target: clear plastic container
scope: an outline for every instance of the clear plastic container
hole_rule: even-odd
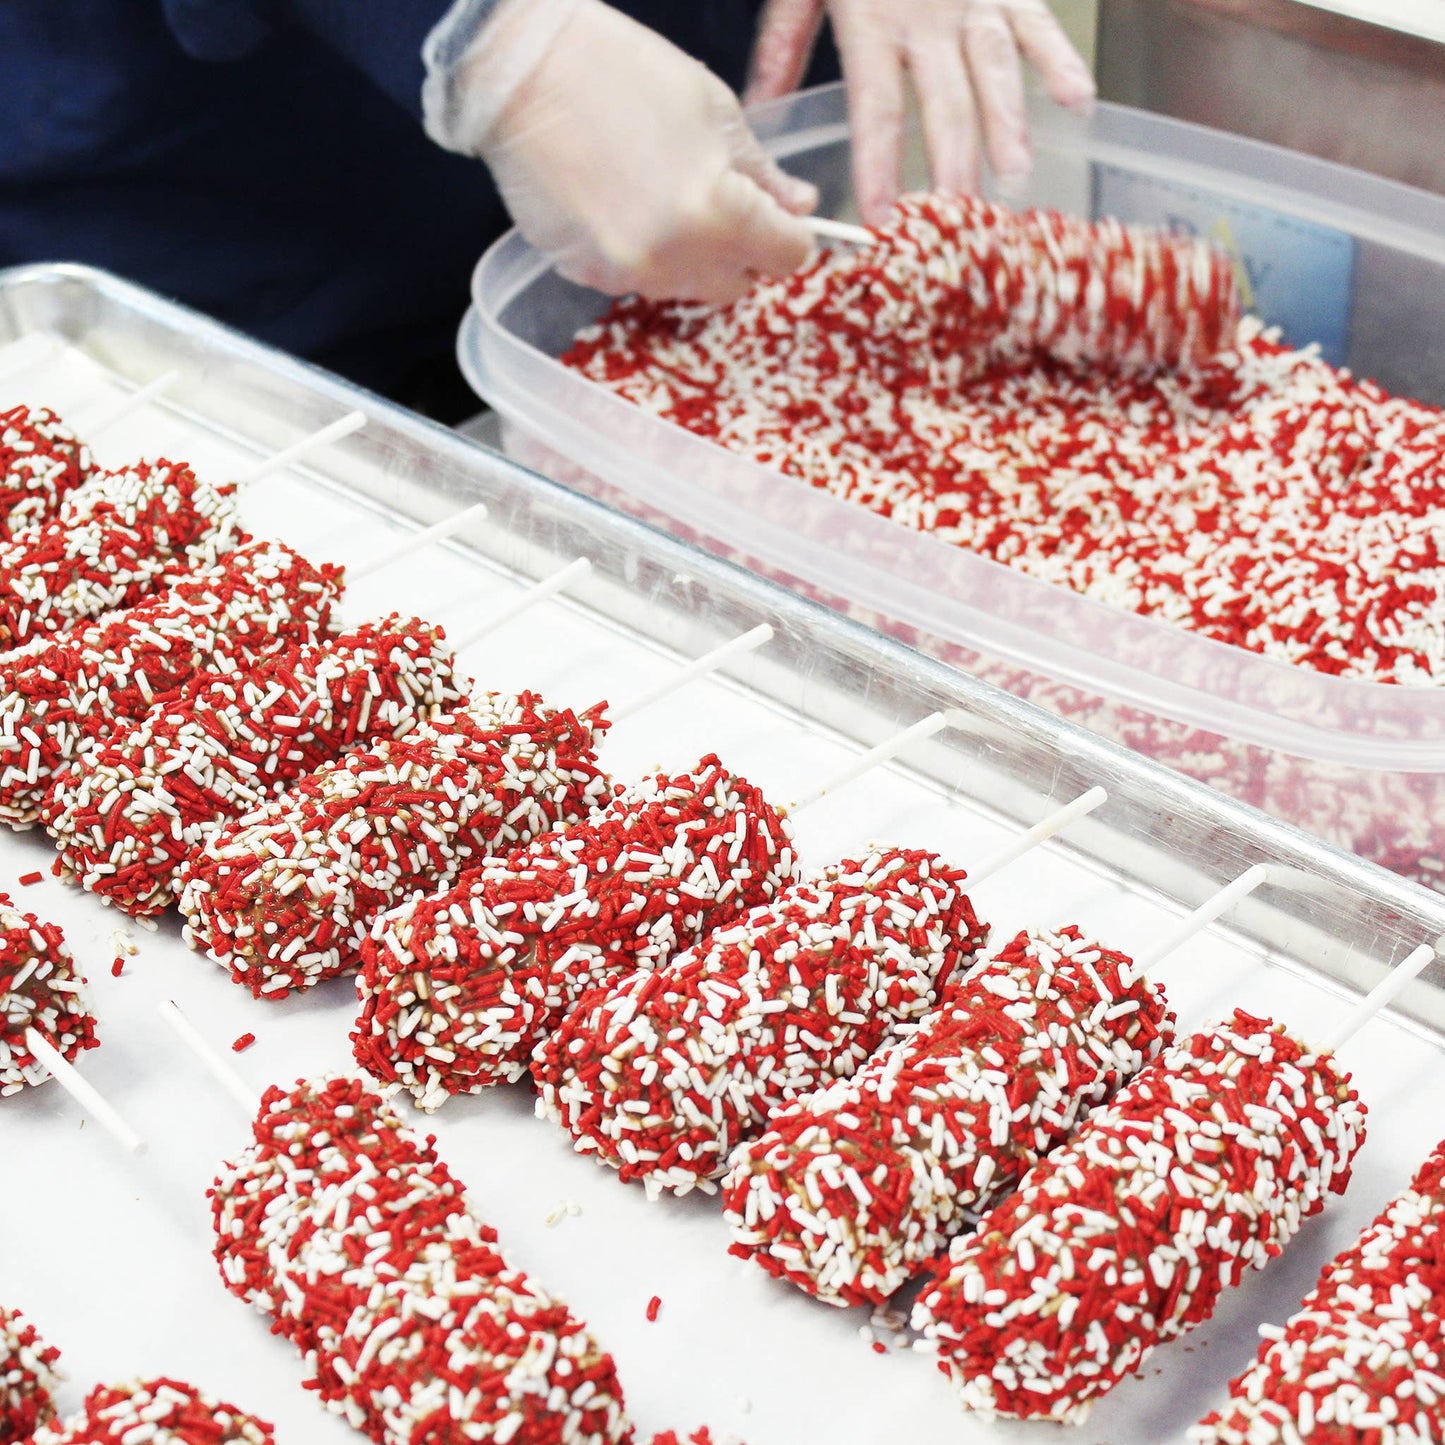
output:
[[[1445,866],[1445,690],[1372,684],[1313,673],[1096,602],[919,533],[736,455],[638,409],[565,368],[556,358],[605,305],[603,297],[561,280],[517,233],[494,244],[477,267],[458,354],[472,386],[503,416],[506,448],[527,463],[755,568],[1367,856],[1433,882]],[[1296,345],[1316,342],[1327,357],[1406,395],[1445,404],[1445,199],[1290,152],[1117,106],[1102,105],[1086,120],[1040,105],[1033,116],[1037,169],[1025,204],[1196,228],[1232,247],[1245,268],[1252,306]],[[837,215],[849,205],[849,135],[842,89],[832,85],[759,111],[756,123],[773,154],[821,188],[824,210]]]

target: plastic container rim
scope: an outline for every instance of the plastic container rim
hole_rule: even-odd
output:
[[[587,428],[565,409],[525,386],[491,359],[494,348],[510,353],[568,389],[586,388],[589,405],[635,430],[640,424],[674,451],[712,460],[720,454],[783,485],[802,486],[799,480],[730,453],[668,420],[651,416],[572,371],[504,326],[502,316],[514,300],[552,268],[514,229],[488,248],[473,271],[473,304],[459,328],[456,355],[471,386],[502,416],[587,471],[679,521],[860,604],[961,646],[977,648],[1054,680],[1193,728],[1319,761],[1392,772],[1445,772],[1445,687],[1386,684],[1319,673],[1097,601],[897,524],[817,489],[807,489],[812,508],[843,508],[856,528],[860,513],[887,537],[907,536],[912,544],[943,548],[1021,598],[1067,598],[1070,606],[1160,646],[1168,638],[1195,655],[1205,674],[1210,660],[1289,686],[1305,683],[1353,714],[1399,704],[1440,729],[1440,741],[1385,736],[1286,718],[1089,648],[1061,649],[1039,630],[963,604],[954,605],[953,628],[940,623],[936,596],[860,558],[848,557],[854,576],[845,587],[822,549],[789,531],[786,550],[768,544],[769,528],[747,527],[750,515],[706,495],[668,487],[646,474],[665,465],[659,458],[625,451],[617,439]],[[1445,267],[1445,198],[1286,150],[1108,103],[1097,105],[1087,135],[1073,130],[1051,108],[1035,111],[1035,134],[1042,146],[1198,184],[1421,255]],[[849,126],[837,117],[790,129],[792,118],[838,105],[842,87],[833,84],[780,99],[749,113],[766,145],[777,158],[846,140]],[[1202,138],[1226,154],[1260,161],[1262,170],[1286,169],[1297,184],[1257,176],[1247,185],[1231,171],[1196,161],[1175,163],[1172,152],[1197,150]],[[1422,226],[1392,226],[1317,192],[1336,190],[1343,176],[1395,211],[1419,214]],[[1155,147],[1148,157],[1093,135],[1124,123],[1149,133]]]

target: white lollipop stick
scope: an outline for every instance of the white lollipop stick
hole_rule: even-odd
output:
[[[171,369],[161,374],[106,409],[94,420],[83,423],[81,429],[88,440],[93,440],[95,436],[120,422],[174,386],[181,376],[179,369]]]
[[[714,671],[731,658],[754,650],[770,641],[775,633],[769,624],[762,624],[725,643],[691,662],[663,682],[611,711],[611,719],[614,724],[632,716],[694,681]]]
[[[913,742],[936,735],[948,725],[948,715],[940,711],[930,715],[864,753],[852,761],[835,775],[782,810],[791,816],[905,751]]]
[[[1053,836],[1071,823],[1101,806],[1107,799],[1107,790],[1097,785],[1046,817],[1008,845],[980,868],[969,872],[968,881],[970,888],[977,886],[989,877]]]
[[[1153,947],[1137,955],[1134,960],[1134,977],[1140,977],[1195,934],[1217,919],[1236,903],[1266,880],[1269,871],[1265,865],[1255,864],[1207,900]]]
[[[1367,994],[1321,1047],[1321,1052],[1334,1053],[1366,1024],[1396,999],[1399,995],[1436,957],[1436,950],[1428,944],[1422,944],[1397,966],[1373,989]]]
[[[358,410],[349,413],[308,436],[301,439],[232,479],[235,486],[240,487],[250,485],[284,469],[307,454],[352,434],[366,424],[366,415]]]
[[[27,1028],[24,1036],[27,1048],[49,1071],[56,1083],[71,1096],[89,1116],[93,1117],[125,1151],[139,1157],[147,1150],[146,1141],[132,1129],[114,1108],[80,1074],[49,1041],[32,1028]]]
[[[539,603],[561,591],[590,572],[592,565],[588,558],[580,557],[528,588],[455,643],[454,651],[461,652]]]
[[[254,1118],[257,1106],[257,1096],[240,1075],[210,1044],[189,1021],[173,1001],[165,1000],[157,1004],[157,1013],[177,1037],[238,1105],[248,1119]]]
[[[348,569],[348,582],[354,584],[410,556],[437,541],[452,535],[466,526],[485,517],[488,509],[485,503],[477,503],[411,535],[405,540],[385,550],[377,556],[356,567]]]
[[[46,363],[61,351],[63,344],[59,337],[49,333],[33,333],[0,348],[0,380],[7,380],[11,377]]]
[[[875,244],[878,238],[874,233],[863,227],[818,216],[803,216],[802,219],[805,226],[817,236],[838,241],[857,246],[869,246]]]

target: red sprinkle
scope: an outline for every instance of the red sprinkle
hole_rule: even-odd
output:
[[[656,1321],[658,1317],[662,1303],[660,1297],[654,1295],[649,1301],[646,1311],[646,1318],[649,1323]]]
[[[237,1038],[232,1045],[232,1051],[239,1053],[255,1042],[255,1034],[247,1031]]]
[[[111,973],[113,977],[120,977],[123,971],[125,961],[123,957],[117,956],[113,961],[111,968]]]
[[[20,876],[19,881],[20,886],[29,886],[41,882],[44,876],[43,872],[39,871],[33,871]]]
[[[880,1354],[887,1354],[887,1347],[883,1342],[874,1340],[871,1347],[874,1352]]]

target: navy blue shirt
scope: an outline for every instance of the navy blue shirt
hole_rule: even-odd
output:
[[[420,129],[421,42],[447,8],[447,0],[2,0],[0,27],[0,264],[71,259],[105,267],[386,392],[406,397],[417,376],[449,359],[475,259],[509,222],[483,164],[436,148]],[[623,0],[619,7],[666,34],[737,86],[744,71],[760,0]]]

